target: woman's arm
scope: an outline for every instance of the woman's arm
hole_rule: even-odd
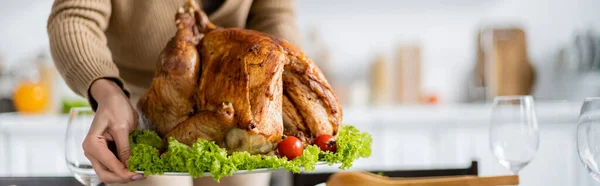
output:
[[[297,47],[300,47],[300,41],[298,31],[296,24],[295,5],[293,0],[254,0],[249,13],[247,28],[274,35],[282,38],[293,44]]]
[[[111,52],[107,46],[107,40],[104,32],[108,26],[111,13],[111,4],[110,0],[56,0],[53,5],[48,21],[47,29],[49,37],[50,47],[55,65],[69,87],[76,93],[87,98],[90,102],[95,111],[97,104],[90,91],[93,83],[100,79],[114,81],[118,88],[124,91],[125,95],[129,96],[129,92],[123,88],[123,82],[119,77],[118,70],[112,60]],[[103,86],[111,84],[104,83]]]
[[[143,175],[130,172],[126,166],[131,152],[128,140],[128,134],[137,127],[138,116],[128,100],[128,91],[123,89],[123,82],[119,77],[118,70],[113,62],[104,31],[107,29],[111,13],[111,0],[56,0],[53,5],[47,26],[51,49],[55,64],[64,79],[71,89],[81,96],[87,97],[96,113],[82,146],[85,156],[89,159],[96,173],[102,182],[109,183],[126,183],[131,181],[145,179]],[[117,157],[108,149],[108,141],[115,141],[117,148]]]

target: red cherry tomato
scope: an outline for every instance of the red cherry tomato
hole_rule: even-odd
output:
[[[325,134],[317,137],[314,142],[322,151],[325,151],[336,152],[336,141],[334,137],[330,135]]]
[[[286,136],[278,145],[278,152],[280,156],[287,157],[288,160],[291,160],[301,155],[302,155],[303,148],[302,145],[301,141],[297,138],[293,136]]]

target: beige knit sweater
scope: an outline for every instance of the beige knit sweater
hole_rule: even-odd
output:
[[[175,14],[178,8],[184,4],[186,0],[55,0],[47,25],[51,51],[56,66],[69,87],[79,95],[89,98],[89,89],[93,81],[102,78],[114,79],[124,90],[129,97],[129,91],[123,87],[126,82],[138,87],[149,87],[159,54],[170,38],[174,36],[176,29],[174,24]],[[279,36],[298,46],[298,37],[295,22],[295,14],[292,0],[225,0],[221,6],[208,16],[213,23],[222,27],[234,27],[251,29]],[[95,105],[95,101],[89,100]]]

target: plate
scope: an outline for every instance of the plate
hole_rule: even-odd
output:
[[[276,170],[265,168],[261,169],[255,169],[251,171],[244,170],[240,170],[233,172],[234,175],[241,174],[260,173],[270,172],[274,172],[278,170]],[[186,172],[166,172],[161,175],[170,176],[190,176],[190,174]],[[206,172],[202,174],[202,177],[209,177],[211,176],[210,172]],[[142,174],[145,172],[143,171],[136,171],[136,173],[140,173]]]
[[[284,170],[283,168],[279,169],[262,168],[260,169],[254,169],[250,171],[246,170],[240,170],[233,172],[233,175],[242,174],[260,173],[273,172]],[[172,176],[189,176],[191,175],[187,172],[165,172],[161,175]],[[315,169],[326,164],[325,162],[319,162],[315,164]],[[211,175],[211,173],[210,172],[206,172],[202,174],[202,177],[210,177]],[[145,172],[143,171],[136,171],[134,172],[143,174]],[[303,169],[303,167],[299,167],[302,169]]]

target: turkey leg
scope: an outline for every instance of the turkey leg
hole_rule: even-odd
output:
[[[165,140],[171,137],[173,137],[180,142],[191,146],[194,143],[200,138],[211,141],[215,141],[219,142],[224,136],[222,131],[227,130],[234,125],[234,108],[231,103],[222,103],[222,105],[214,111],[202,111],[198,112],[194,115],[178,125],[174,128],[165,136]],[[224,147],[224,144],[217,144],[220,146]]]
[[[321,71],[312,60],[306,56],[298,49],[284,40],[280,43],[287,52],[287,56],[290,62],[285,67],[283,75],[283,92],[284,96],[283,103],[283,116],[284,134],[296,136],[300,138],[305,145],[311,143],[310,140],[317,136],[325,134],[336,135],[340,124],[342,120],[342,109],[331,87]]]
[[[161,136],[163,136],[178,124],[186,120],[194,111],[194,96],[196,92],[198,77],[199,79],[200,58],[196,46],[199,42],[198,31],[195,25],[195,21],[193,9],[180,8],[176,16],[176,24],[178,28],[176,35],[172,38],[160,54],[156,72],[155,72],[152,83],[149,89],[140,99],[137,106],[141,116],[148,122],[149,128],[156,131]]]

